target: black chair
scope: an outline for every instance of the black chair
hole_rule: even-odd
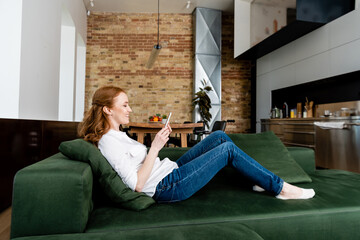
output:
[[[209,134],[215,131],[220,130],[224,132],[225,132],[226,126],[227,121],[215,121],[214,125],[213,126],[211,131],[206,134]]]
[[[216,130],[220,130],[224,132],[225,132],[226,126],[227,121],[215,121],[213,126],[211,130],[212,131],[204,131],[200,134],[206,135],[211,134],[213,132],[218,131]]]
[[[192,134],[187,134],[187,143],[188,147],[192,147],[193,146],[201,140],[201,138],[200,138],[203,133],[205,129],[205,125],[203,121],[199,121],[196,123],[203,123],[203,126],[201,127],[195,127]],[[169,144],[173,144],[176,146],[182,147],[181,146],[181,139],[177,136],[175,134],[175,137],[170,137],[168,143]],[[197,135],[196,139],[193,139],[193,135]],[[187,121],[183,122],[186,123],[191,123],[193,122]]]
[[[220,130],[225,132],[226,126],[227,121],[215,121],[215,122],[210,132],[205,130],[205,125],[203,121],[199,121],[196,123],[203,123],[203,126],[201,127],[195,127],[192,134],[188,134],[187,137],[187,143],[188,147],[192,147],[193,146],[202,140],[204,135],[206,135],[210,134],[215,131]],[[170,137],[168,143],[171,143],[177,146],[181,146],[181,142],[179,138],[175,137]],[[193,138],[193,136],[196,136],[196,138]],[[191,123],[189,122],[183,122],[186,123]]]
[[[135,133],[131,134],[130,131],[131,131],[131,127],[122,127],[119,129],[126,133],[127,136],[137,141],[137,137]]]
[[[194,146],[194,145],[202,140],[204,136],[212,133],[218,130],[225,132],[226,126],[227,121],[215,121],[215,122],[211,130],[212,131],[206,131],[205,128],[205,124],[203,124],[203,127],[200,127],[195,130],[195,128],[193,134],[198,136],[197,137],[194,141],[192,138],[188,139],[188,146]],[[200,121],[198,122],[202,122],[204,121]]]
[[[204,121],[199,121],[196,123],[203,123],[202,127],[195,127],[192,134],[188,134],[187,137],[187,143],[188,147],[192,147],[193,146],[200,141],[201,141],[203,135],[205,131],[205,126]],[[194,135],[197,138],[193,138]]]
[[[169,146],[169,144],[172,144],[176,146],[181,147],[181,141],[180,136],[179,138],[177,134],[176,133],[174,137],[169,137],[169,141],[167,142],[167,146]],[[189,121],[185,121],[184,124],[187,123],[192,123]]]

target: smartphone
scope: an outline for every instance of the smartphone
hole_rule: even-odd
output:
[[[165,124],[164,128],[166,128],[168,125],[169,124],[172,113],[173,112],[170,112]]]

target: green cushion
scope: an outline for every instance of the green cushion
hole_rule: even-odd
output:
[[[294,159],[301,167],[307,174],[312,174],[314,173],[316,168],[315,163],[315,157],[314,150],[310,148],[300,147],[287,147],[288,150],[290,154]]]
[[[229,137],[233,140],[236,145],[266,168],[274,173],[280,177],[285,181],[289,183],[296,183],[311,182],[311,179],[292,157],[287,149],[281,141],[273,132],[269,131],[270,132],[266,132],[254,134],[229,134]]]
[[[126,186],[116,172],[95,146],[88,142],[82,139],[76,139],[71,141],[62,142],[59,147],[59,150],[70,159],[89,163],[95,176],[98,180],[100,185],[105,193],[113,202],[121,205],[122,207],[133,210],[139,210],[146,209],[155,202],[152,198],[143,193],[134,192]]]

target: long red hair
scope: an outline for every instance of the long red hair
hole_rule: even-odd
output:
[[[112,108],[114,103],[114,98],[118,96],[121,92],[126,93],[123,89],[113,86],[106,86],[98,89],[94,94],[92,100],[92,105],[89,111],[86,112],[82,122],[78,125],[78,135],[83,138],[87,141],[92,143],[97,146],[99,141],[104,134],[111,128],[108,122],[107,115],[104,113],[103,108],[105,106]]]

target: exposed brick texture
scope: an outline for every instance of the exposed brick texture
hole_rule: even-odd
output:
[[[241,61],[234,59],[234,15],[223,15],[222,22],[222,119],[226,120],[229,119],[234,119],[235,123],[228,124],[226,128],[226,132],[231,133],[241,133],[250,132],[251,122],[251,79],[251,61]]]
[[[171,111],[173,112],[172,120],[175,122],[192,121],[191,101],[193,92],[193,30],[191,14],[160,14],[160,43],[163,47],[157,60],[152,69],[146,69],[145,65],[153,47],[157,42],[157,14],[126,14],[104,13],[92,13],[88,18],[87,53],[85,98],[85,109],[89,109],[91,105],[91,98],[95,90],[101,86],[110,85],[119,86],[127,92],[132,110],[131,121],[138,122],[147,122],[149,116],[157,113],[166,114]],[[247,132],[250,127],[250,63],[233,60],[233,16],[223,15],[222,58],[222,119],[235,119],[235,125],[228,125],[227,132]]]

